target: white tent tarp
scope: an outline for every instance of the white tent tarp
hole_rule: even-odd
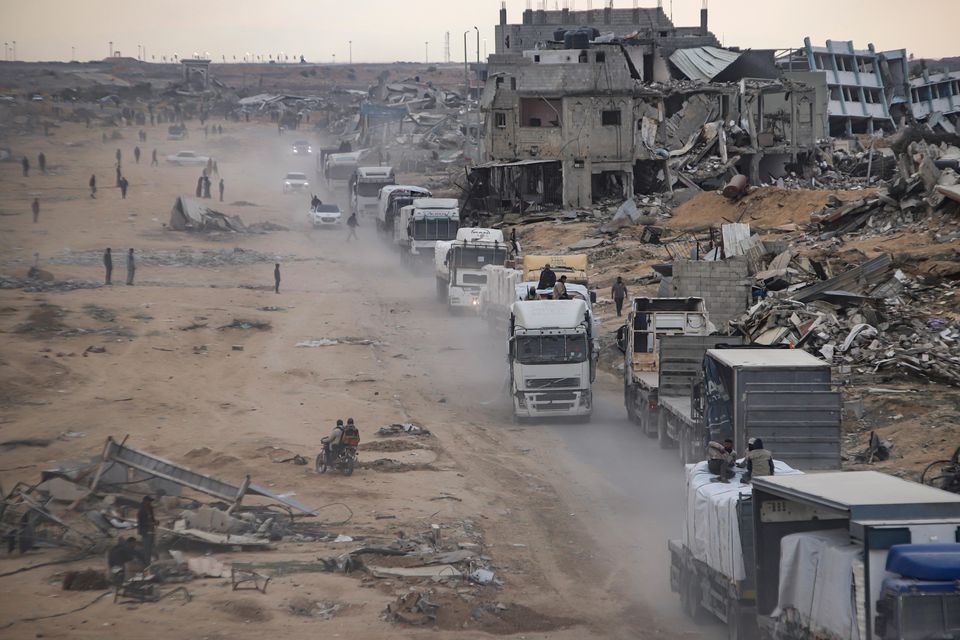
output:
[[[854,567],[861,562],[862,554],[859,546],[851,543],[848,530],[843,529],[800,533],[784,536],[781,541],[778,610],[772,613],[776,619],[782,613],[796,617],[811,633],[811,637],[858,640],[861,636],[856,614],[857,584]]]
[[[709,472],[707,462],[703,461],[686,467],[686,512],[684,532],[685,545],[695,558],[734,581],[739,581],[746,578],[742,550],[737,505],[740,498],[749,498],[752,494],[752,485],[741,484],[742,470],[728,483],[713,482],[714,475]],[[780,461],[775,461],[775,475],[791,475],[803,473]]]

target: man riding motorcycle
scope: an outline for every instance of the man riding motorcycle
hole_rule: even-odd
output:
[[[343,435],[345,429],[343,419],[338,419],[336,425],[330,435],[321,439],[325,452],[328,465],[331,465],[337,458],[340,452],[340,445]],[[349,422],[352,424],[352,417]]]

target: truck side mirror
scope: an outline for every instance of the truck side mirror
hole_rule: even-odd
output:
[[[590,297],[591,304],[595,304],[597,301],[597,296],[596,291],[591,290],[589,293]]]
[[[626,337],[627,325],[622,325],[624,326],[619,327],[616,334],[616,339],[617,345],[619,349],[622,353],[626,353]]]
[[[515,341],[513,337],[508,340],[508,354],[511,361],[514,357],[515,345]]]

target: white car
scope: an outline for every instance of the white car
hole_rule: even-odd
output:
[[[166,156],[167,162],[180,166],[194,166],[207,165],[210,159],[209,157],[199,155],[192,151],[181,151],[175,154]]]
[[[306,191],[309,187],[309,182],[305,174],[300,172],[290,172],[285,175],[283,186],[283,193]]]
[[[293,143],[292,148],[293,154],[298,155],[307,155],[312,154],[312,147],[307,140],[298,140]]]
[[[341,224],[342,218],[342,214],[338,205],[334,204],[321,204],[315,209],[311,208],[308,214],[308,220],[315,228],[326,227],[337,227]]]

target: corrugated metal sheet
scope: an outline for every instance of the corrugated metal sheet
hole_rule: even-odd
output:
[[[699,48],[680,49],[670,56],[669,60],[690,80],[709,82],[740,57],[740,53],[714,47],[697,47]]]

